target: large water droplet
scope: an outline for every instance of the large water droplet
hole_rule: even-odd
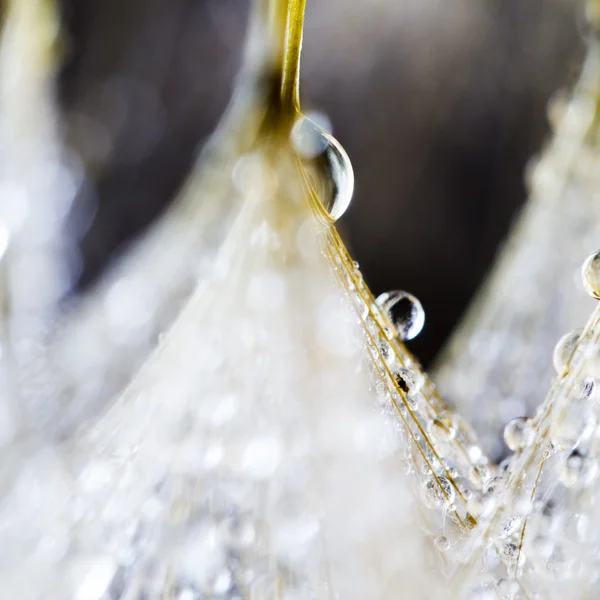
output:
[[[382,311],[386,312],[388,316],[395,326],[401,340],[410,340],[416,337],[421,331],[425,322],[425,313],[421,304],[417,298],[406,292],[397,290],[383,293],[376,299],[376,303]]]
[[[582,278],[584,287],[589,295],[596,299],[600,299],[600,251],[597,252],[589,256],[584,262],[582,268]]]
[[[552,359],[554,367],[558,374],[563,374],[570,359],[579,340],[581,331],[573,331],[564,335],[557,343],[554,350]]]
[[[506,444],[511,451],[516,451],[529,445],[532,441],[532,432],[529,419],[524,417],[519,417],[510,421],[506,426],[504,430],[504,439]]]
[[[334,137],[306,116],[302,115],[293,126],[291,133],[291,142],[293,147],[302,160],[310,180],[325,210],[333,221],[338,220],[346,211],[352,198],[354,187],[354,174],[350,160],[343,148]]]

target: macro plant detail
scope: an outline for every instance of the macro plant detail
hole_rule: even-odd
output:
[[[597,155],[598,47],[594,35],[580,81],[558,122],[553,141],[531,173],[532,200],[486,293],[484,308],[466,322],[439,368],[442,385],[451,389],[454,405],[447,404],[404,343],[418,335],[424,324],[424,309],[413,295],[397,289],[374,297],[335,226],[350,204],[355,181],[349,157],[336,139],[300,108],[299,75],[305,0],[255,0],[244,62],[231,104],[170,211],[90,294],[65,307],[59,302],[69,282],[67,217],[83,168],[65,149],[52,107],[59,30],[50,0],[13,1],[4,4],[0,130],[3,140],[0,198],[2,293],[0,429],[0,591],[3,598],[66,600],[343,599],[440,598],[521,600],[598,597],[599,583],[600,308],[595,308],[583,329],[564,334],[547,360],[557,370],[553,385],[534,416],[516,415],[503,428],[504,443],[513,454],[496,463],[501,416],[480,394],[521,393],[529,399],[542,380],[532,347],[585,309],[547,307],[530,301],[536,285],[554,294],[574,258],[552,248],[557,222],[578,252],[600,231],[592,217],[582,235],[581,210],[588,216],[596,186],[593,163]],[[582,287],[594,300],[600,298],[600,254],[594,253],[582,264]],[[529,367],[534,387],[518,388],[520,379],[506,377]],[[537,276],[546,260],[560,277]],[[590,21],[594,25],[599,3],[589,0]],[[508,285],[514,296],[493,292]],[[10,69],[16,55],[25,67]]]

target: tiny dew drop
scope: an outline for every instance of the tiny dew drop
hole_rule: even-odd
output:
[[[503,541],[498,543],[496,547],[498,555],[503,562],[508,565],[516,563],[519,555],[519,547],[515,544],[511,542],[505,542]]]
[[[575,449],[570,453],[565,462],[560,477],[561,482],[567,487],[576,489],[586,487],[596,478],[598,470],[596,462]]]
[[[396,368],[393,373],[394,379],[400,390],[404,392],[408,398],[414,398],[421,390],[424,382],[424,378],[420,371],[404,367]]]
[[[457,428],[456,424],[451,417],[445,416],[434,417],[428,426],[429,434],[436,441],[446,441],[454,439],[456,435]]]
[[[510,421],[506,426],[503,433],[505,442],[509,449],[513,451],[516,451],[528,446],[532,440],[532,432],[529,418],[519,417]]]
[[[435,545],[437,549],[441,552],[447,552],[450,548],[451,544],[447,537],[443,536],[440,536],[435,539]]]
[[[582,276],[583,286],[589,295],[596,299],[600,299],[600,251],[597,251],[585,260],[582,267]]]
[[[553,361],[553,365],[558,374],[563,374],[579,340],[581,332],[579,331],[571,331],[563,336],[558,342],[555,347],[552,360]]]
[[[425,313],[421,304],[417,298],[406,292],[397,290],[383,293],[376,299],[376,303],[383,312],[385,312],[394,325],[400,339],[404,341],[413,339],[420,333],[423,328],[425,321]]]
[[[346,211],[351,201],[354,189],[354,174],[350,159],[341,145],[333,136],[305,115],[301,115],[297,120],[292,128],[291,135],[291,144],[303,163],[307,174],[321,203],[331,219],[337,221]]]

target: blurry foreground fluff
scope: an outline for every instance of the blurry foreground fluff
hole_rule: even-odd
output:
[[[558,375],[534,419],[515,418],[503,432],[512,457],[494,465],[468,424],[447,405],[402,342],[420,333],[425,317],[417,299],[399,290],[373,297],[334,226],[352,199],[353,173],[348,157],[334,138],[299,110],[298,75],[304,13],[304,0],[256,0],[250,24],[246,58],[230,108],[170,211],[90,295],[65,309],[58,303],[68,286],[72,240],[64,220],[83,175],[77,161],[62,148],[52,99],[56,23],[48,0],[7,3],[2,40],[0,213],[2,298],[0,404],[0,598],[25,600],[388,599],[466,598],[472,600],[593,599],[600,595],[600,479],[598,475],[600,384],[600,314],[596,308],[584,330],[564,336],[552,358]],[[552,144],[534,174],[530,210],[512,243],[513,260],[502,259],[498,287],[507,277],[524,278],[533,287],[562,293],[563,277],[541,278],[539,265],[558,275],[571,242],[559,256],[549,242],[561,222],[561,240],[580,240],[582,218],[570,219],[571,211],[586,210],[586,237],[600,231],[587,207],[596,189],[591,163],[597,154],[598,64],[595,40],[583,76]],[[488,334],[455,349],[461,359],[442,373],[458,387],[457,400],[478,425],[502,428],[491,399],[501,393],[494,367],[505,368],[503,348]],[[554,305],[530,301],[524,295],[501,309],[526,316],[533,336],[511,336],[510,350],[525,361],[529,346],[557,320]],[[584,289],[600,298],[600,256],[592,255],[584,265]],[[498,319],[509,332],[517,326],[511,319]],[[567,188],[571,201],[557,202]]]

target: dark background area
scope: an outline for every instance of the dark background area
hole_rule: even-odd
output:
[[[568,85],[577,75],[582,54],[584,30],[578,4],[565,0],[319,0],[308,0],[302,76],[303,106],[325,112],[354,163],[357,193],[343,223],[343,230],[373,292],[404,288],[420,297],[427,314],[427,325],[412,347],[426,364],[450,333],[488,269],[516,211],[525,198],[523,172],[528,159],[541,148],[548,134],[546,105],[552,93]],[[61,0],[66,38],[60,93],[70,143],[80,152],[93,180],[85,200],[95,207],[95,218],[82,243],[84,263],[81,287],[89,285],[119,251],[163,211],[185,178],[197,152],[215,126],[231,94],[233,78],[240,63],[249,1],[245,0]]]

